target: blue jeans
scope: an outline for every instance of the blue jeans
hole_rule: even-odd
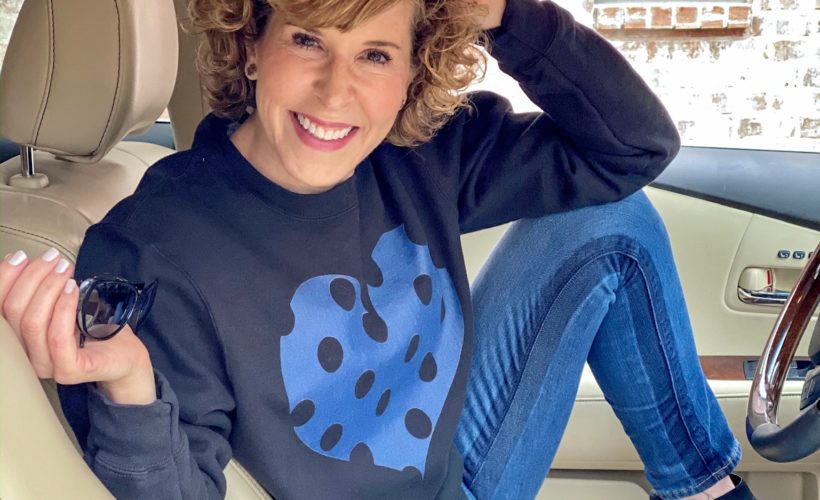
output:
[[[514,223],[502,238],[472,287],[477,333],[465,405],[455,439],[465,461],[463,488],[469,498],[534,498],[546,476],[569,417],[585,361],[589,363],[597,381],[643,461],[647,479],[661,498],[677,498],[700,492],[730,473],[740,459],[741,451],[702,372],[695,349],[690,323],[664,225],[645,195],[640,192],[619,202]]]

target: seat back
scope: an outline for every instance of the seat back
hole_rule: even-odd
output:
[[[0,135],[27,148],[30,156],[18,156],[0,164],[0,248],[2,255],[20,249],[35,257],[52,246],[74,261],[87,228],[105,215],[115,203],[132,193],[148,166],[174,151],[150,144],[120,142],[125,135],[148,129],[166,106],[171,93],[176,66],[176,25],[172,0],[142,0],[118,1],[74,0],[70,2],[27,0],[20,10],[0,75]],[[83,462],[74,437],[64,420],[53,381],[39,382],[7,322],[0,320],[0,498],[14,500],[49,498],[112,498]],[[24,159],[34,170],[22,175]]]
[[[0,135],[24,147],[26,153],[0,164],[0,253],[5,254],[20,249],[34,257],[54,246],[74,262],[86,229],[105,215],[115,203],[132,193],[148,166],[173,151],[156,145],[120,142],[126,134],[148,130],[169,100],[176,70],[176,25],[172,0],[94,1],[55,2],[47,0],[27,0],[22,6],[9,42],[0,78]],[[0,455],[22,458],[13,473],[0,466],[4,487],[27,485],[34,487],[38,481],[24,472],[40,473],[40,468],[20,470],[28,456],[37,462],[43,454],[21,446],[14,439],[25,437],[25,442],[51,444],[57,457],[66,444],[77,446],[61,412],[53,381],[47,380],[38,394],[29,394],[31,406],[18,406],[18,415],[3,411],[3,429],[23,428],[27,430],[0,441]],[[16,386],[5,385],[26,378],[20,373],[3,379],[3,398],[15,395],[11,401],[22,399]],[[19,367],[13,351],[2,349],[4,369]],[[38,401],[47,400],[53,408],[50,417],[42,415]],[[52,441],[64,429],[62,440]],[[50,428],[55,421],[63,426]],[[23,498],[46,498],[38,495]]]
[[[7,322],[0,316],[0,480],[0,497],[4,500],[37,500],[54,498],[92,500],[101,500],[113,498],[84,462],[70,431],[63,427],[54,408],[59,408],[59,403],[50,399],[42,389],[23,349]],[[227,482],[226,500],[267,500],[271,498],[238,462],[231,460],[224,471]]]
[[[22,6],[8,45],[0,78],[0,135],[33,151],[0,164],[0,205],[0,253],[21,249],[34,256],[53,246],[74,259],[87,227],[101,219],[114,204],[132,192],[148,166],[173,151],[156,145],[120,142],[125,135],[147,131],[166,107],[175,83],[177,38],[176,19],[172,0],[73,0],[67,3],[48,0],[27,0]],[[22,173],[31,164],[34,170]]]
[[[97,500],[113,498],[89,469],[65,432],[46,394],[42,389],[23,349],[7,322],[0,317],[0,479],[0,498],[11,500],[28,500],[54,498],[71,498]]]
[[[125,135],[146,132],[165,108],[172,93],[177,67],[178,30],[173,0],[73,0],[64,3],[51,0],[25,0],[15,24],[0,75],[0,136],[26,147],[22,155],[0,164],[0,255],[21,249],[36,257],[53,245],[74,262],[87,227],[99,221],[116,203],[133,192],[148,167],[174,150],[151,144],[121,141]],[[46,498],[78,498],[92,500],[112,497],[84,463],[74,436],[62,415],[53,380],[39,382],[23,350],[7,323],[0,317],[0,498],[7,500],[30,500]],[[238,463],[232,460],[225,470],[229,499],[270,499],[268,495]]]

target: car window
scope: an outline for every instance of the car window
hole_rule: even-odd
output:
[[[684,145],[820,152],[820,62],[820,10],[815,8],[815,0],[765,0],[749,3],[731,1],[707,2],[693,0],[678,2],[615,2],[611,0],[554,0],[558,4],[571,11],[576,20],[600,33],[618,49],[661,99],[677,125]],[[511,99],[516,111],[536,110],[513,79],[503,74],[491,60],[487,79],[474,87],[500,92]]]
[[[23,0],[0,0],[0,68],[2,65],[13,26],[23,2]]]

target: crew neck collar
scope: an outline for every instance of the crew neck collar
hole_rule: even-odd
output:
[[[359,164],[351,177],[327,191],[314,194],[303,194],[290,191],[272,181],[260,173],[241,153],[230,140],[230,134],[234,129],[236,124],[226,119],[220,118],[212,113],[203,119],[196,131],[194,142],[194,148],[204,147],[213,149],[224,158],[225,173],[251,191],[257,194],[286,214],[302,219],[319,219],[333,217],[354,208],[357,204],[357,184],[361,169],[370,167],[368,159]]]

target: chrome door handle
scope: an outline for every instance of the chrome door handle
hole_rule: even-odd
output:
[[[760,291],[750,290],[742,287],[738,287],[738,297],[740,301],[748,304],[763,305],[784,305],[791,292],[782,290],[766,291]]]

